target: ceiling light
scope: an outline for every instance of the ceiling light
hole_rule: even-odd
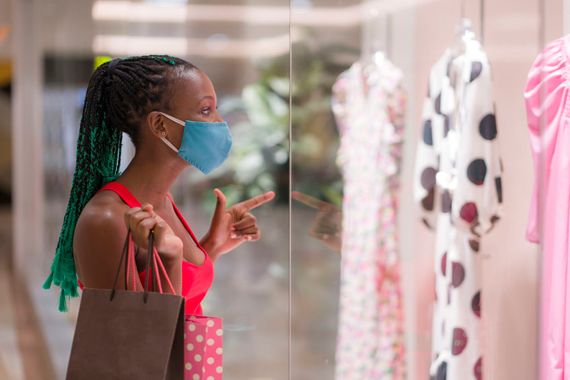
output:
[[[177,56],[203,56],[227,58],[246,58],[250,57],[255,58],[273,57],[289,53],[289,33],[274,37],[247,39],[227,39],[218,34],[213,38],[204,39],[179,37],[165,37],[118,35],[98,35],[94,38],[92,47],[95,54],[106,54],[114,56],[128,55],[161,54],[169,54]],[[291,38],[296,38],[294,32]]]

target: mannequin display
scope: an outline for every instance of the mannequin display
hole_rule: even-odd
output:
[[[486,53],[471,31],[469,22],[464,20],[456,45],[447,49],[430,71],[428,93],[423,106],[423,135],[418,144],[414,184],[414,196],[421,205],[423,223],[436,233],[435,260],[435,297],[432,326],[432,361],[430,371],[431,379],[442,380],[482,379],[481,273],[481,237],[491,229],[500,216],[502,197],[501,173],[502,167],[499,156],[496,124],[490,68]]]
[[[568,97],[570,84],[568,77],[570,68],[568,64],[570,41],[570,35],[550,42],[535,60],[528,74],[528,81],[524,91],[531,147],[534,163],[535,180],[526,234],[527,240],[540,244],[542,249],[542,273],[541,277],[539,353],[540,380],[560,380],[570,378],[570,331],[569,292],[568,257],[570,252],[568,243],[570,199],[570,111]]]
[[[332,108],[340,135],[340,145],[337,153],[337,162],[343,178],[340,309],[336,356],[336,378],[340,380],[405,379],[403,319],[400,280],[397,219],[400,183],[399,178],[406,98],[402,86],[402,72],[396,67],[380,52],[375,52],[368,63],[360,59],[339,75],[332,89]]]

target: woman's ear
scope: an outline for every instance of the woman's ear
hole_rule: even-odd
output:
[[[166,128],[164,124],[164,119],[161,114],[157,111],[151,111],[147,116],[147,125],[150,129],[151,133],[157,137],[166,137],[167,133]]]

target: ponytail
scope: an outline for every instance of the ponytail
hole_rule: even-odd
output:
[[[42,286],[45,289],[49,289],[52,283],[61,287],[58,310],[63,312],[68,311],[66,297],[78,297],[77,279],[73,254],[73,234],[80,214],[87,203],[99,188],[106,182],[118,176],[122,138],[122,132],[118,129],[109,127],[103,99],[105,77],[109,70],[109,65],[117,63],[112,61],[98,67],[90,79],[83,110],[77,143],[76,158],[76,163],[69,200],[59,237],[54,259],[51,266],[51,272]]]

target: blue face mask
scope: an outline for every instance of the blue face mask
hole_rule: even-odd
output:
[[[184,127],[183,135],[180,148],[176,148],[173,144],[164,137],[160,137],[162,141],[178,154],[184,160],[197,168],[206,175],[224,162],[228,155],[232,145],[232,138],[227,122],[207,122],[187,120],[183,121],[165,113],[161,112],[160,113],[174,122]]]

